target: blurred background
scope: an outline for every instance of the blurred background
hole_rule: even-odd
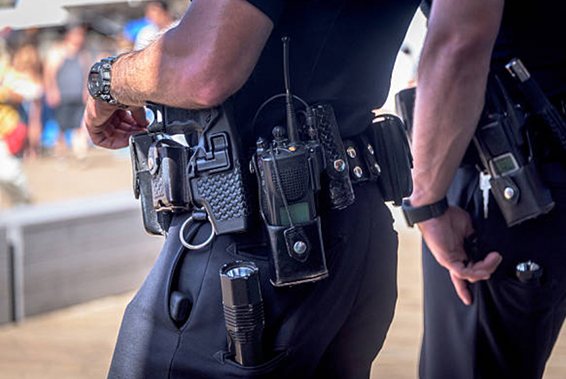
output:
[[[146,46],[158,33],[174,24],[188,8],[189,0],[149,1],[129,0],[0,0],[0,378],[105,378],[123,311],[148,272],[162,245],[162,239],[148,236],[143,230],[139,203],[133,197],[131,168],[128,149],[109,151],[93,147],[82,124],[87,70],[95,60]],[[398,209],[392,209],[400,237],[399,298],[396,315],[384,348],[373,365],[372,378],[416,378],[419,346],[422,330],[422,289],[420,267],[420,238],[418,232],[406,227]],[[426,28],[424,17],[418,13],[399,52],[391,85],[390,97],[379,112],[395,113],[394,93],[416,84],[416,67]],[[545,379],[566,378],[566,339],[561,337],[550,361]]]

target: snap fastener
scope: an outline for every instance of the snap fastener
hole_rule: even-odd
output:
[[[341,159],[337,159],[339,160],[334,161],[334,166],[335,170],[339,172],[343,172],[345,170],[346,166],[345,162]]]
[[[352,147],[348,147],[347,149],[347,153],[350,158],[354,159],[357,155],[357,154],[356,150]]]
[[[307,249],[307,245],[305,242],[301,241],[297,241],[294,245],[293,248],[295,252],[296,253],[300,255],[304,254],[305,253]]]
[[[367,147],[368,150],[371,155],[374,155],[374,150],[371,144],[368,144]]]
[[[507,200],[511,200],[515,195],[515,191],[514,189],[510,187],[506,187],[504,190],[504,196]]]
[[[374,167],[378,175],[382,174],[381,173],[381,170],[380,165],[376,162],[375,164],[374,162]]]

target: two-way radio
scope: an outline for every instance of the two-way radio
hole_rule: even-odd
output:
[[[296,97],[291,94],[289,67],[289,37],[283,37],[284,67],[287,127],[277,126],[272,131],[274,138],[270,143],[261,138],[257,140],[257,149],[253,160],[254,168],[258,180],[261,214],[269,234],[271,250],[270,264],[271,270],[271,281],[274,286],[287,286],[307,282],[317,281],[328,276],[321,231],[321,224],[316,205],[316,194],[320,189],[320,177],[325,167],[325,163],[321,146],[313,134],[308,141],[301,141],[293,102]]]
[[[504,217],[506,224],[510,227],[547,213],[555,206],[550,191],[541,179],[534,159],[528,131],[529,115],[521,105],[513,100],[498,75],[492,74],[488,80],[484,111],[474,136],[474,142],[483,165],[488,174],[491,191]]]

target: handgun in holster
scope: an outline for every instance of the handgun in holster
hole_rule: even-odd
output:
[[[158,235],[165,235],[173,212],[205,212],[217,235],[245,231],[248,226],[251,208],[246,180],[247,171],[243,166],[244,161],[241,142],[235,126],[231,105],[228,100],[220,106],[202,110],[190,110],[170,107],[149,102],[146,107],[154,113],[154,120],[148,127],[148,132],[134,135],[130,138],[134,175],[134,194],[141,199],[144,224],[147,233]],[[171,137],[176,135],[184,135],[185,144]]]
[[[473,139],[484,168],[490,176],[491,191],[509,227],[547,213],[553,208],[554,203],[550,192],[539,176],[533,155],[529,137],[529,125],[530,117],[523,107],[512,99],[499,77],[494,74],[490,74],[487,87],[485,107]]]

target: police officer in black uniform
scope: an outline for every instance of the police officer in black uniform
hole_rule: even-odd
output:
[[[373,359],[381,348],[393,316],[396,294],[397,235],[392,227],[392,218],[374,181],[354,185],[356,202],[344,210],[330,210],[322,198],[320,208],[329,277],[319,282],[278,289],[269,283],[267,258],[270,251],[261,227],[257,226],[247,234],[217,236],[211,245],[197,251],[188,251],[181,246],[177,232],[188,215],[178,215],[173,219],[164,248],[147,279],[126,310],[109,374],[109,378],[173,378],[314,377],[368,378]],[[372,122],[371,110],[385,102],[395,57],[419,1],[407,0],[366,1],[274,0],[193,0],[181,22],[144,50],[123,55],[112,63],[110,102],[130,105],[129,111],[103,101],[89,100],[85,120],[94,143],[107,148],[124,147],[129,136],[146,127],[141,107],[147,101],[192,109],[214,106],[232,96],[236,122],[246,148],[253,147],[258,136],[268,136],[272,126],[284,124],[283,106],[269,106],[253,131],[251,127],[253,115],[266,99],[284,91],[281,37],[290,36],[290,65],[293,93],[311,104],[326,102],[333,106],[343,139],[359,134]],[[224,264],[238,259],[254,261],[259,268],[265,312],[264,349],[268,351],[266,363],[245,368],[227,358],[226,334],[218,272]],[[192,301],[189,318],[180,325],[172,323],[167,300],[172,290],[187,294]]]
[[[556,206],[548,213],[509,228],[493,195],[487,193],[485,184],[480,184],[477,159],[462,159],[476,129],[483,108],[489,71],[506,77],[505,66],[512,58],[520,58],[556,108],[562,111],[566,94],[566,49],[562,48],[562,26],[566,3],[550,1],[524,2],[497,0],[478,0],[468,1],[434,0],[429,19],[429,30],[420,62],[413,140],[415,163],[413,175],[415,190],[406,207],[414,216],[418,210],[419,225],[426,243],[423,254],[424,278],[424,333],[419,372],[422,379],[463,378],[540,378],[566,314],[566,233],[566,169],[566,153],[546,124],[539,119],[531,126],[534,157],[538,173],[551,194]],[[463,243],[476,232],[475,245]],[[450,207],[441,200],[447,195]]]

